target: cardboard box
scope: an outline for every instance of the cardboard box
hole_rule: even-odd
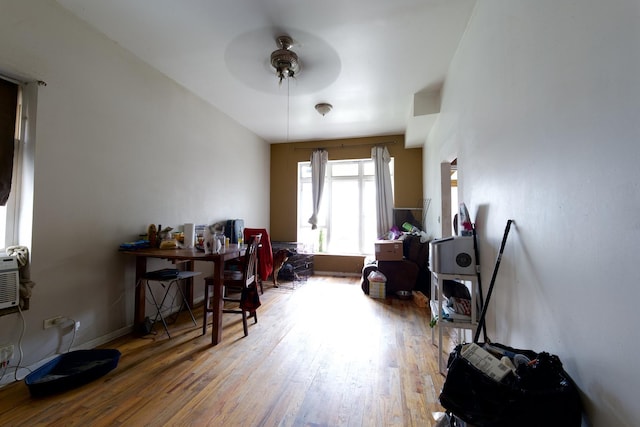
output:
[[[376,260],[391,261],[398,261],[403,259],[403,242],[398,240],[383,240],[375,242],[375,256]]]
[[[378,298],[382,299],[386,298],[386,281],[377,281],[369,280],[369,296],[373,298]]]

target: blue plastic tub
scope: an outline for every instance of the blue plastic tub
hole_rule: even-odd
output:
[[[24,379],[32,397],[40,397],[65,391],[90,382],[106,374],[117,366],[121,353],[115,349],[93,349],[89,350],[77,350],[63,354],[53,359],[31,373]]]

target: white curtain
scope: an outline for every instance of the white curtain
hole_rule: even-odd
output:
[[[372,148],[372,160],[374,161],[375,169],[376,203],[377,233],[379,238],[384,238],[388,233],[393,224],[393,198],[389,165],[391,158],[386,147],[380,146],[376,146]]]
[[[312,229],[317,229],[318,215],[322,194],[325,180],[326,166],[328,159],[328,152],[325,150],[319,149],[313,151],[311,157],[312,186],[313,208],[313,213],[308,222],[312,225]]]

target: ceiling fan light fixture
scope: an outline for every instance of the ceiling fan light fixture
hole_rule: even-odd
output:
[[[319,103],[315,105],[315,107],[316,111],[323,116],[327,114],[331,111],[333,107],[331,104],[327,103]]]
[[[288,36],[279,36],[276,40],[280,48],[271,53],[270,61],[276,72],[277,77],[278,77],[281,83],[284,78],[295,77],[299,72],[300,68],[300,64],[296,53],[290,50],[293,44],[293,40]]]

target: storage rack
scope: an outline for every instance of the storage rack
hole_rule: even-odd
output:
[[[432,272],[431,291],[432,300],[430,302],[430,307],[433,319],[435,317],[438,328],[438,339],[437,343],[438,351],[438,366],[441,374],[446,375],[446,366],[444,366],[443,347],[443,328],[456,328],[460,330],[470,330],[473,336],[478,325],[479,315],[477,307],[477,301],[478,283],[476,275],[462,275],[438,273]],[[470,291],[471,299],[471,315],[468,320],[442,319],[443,298],[442,294],[443,284],[445,280],[452,280],[464,283]],[[431,334],[432,344],[436,346],[434,332],[432,327]]]

